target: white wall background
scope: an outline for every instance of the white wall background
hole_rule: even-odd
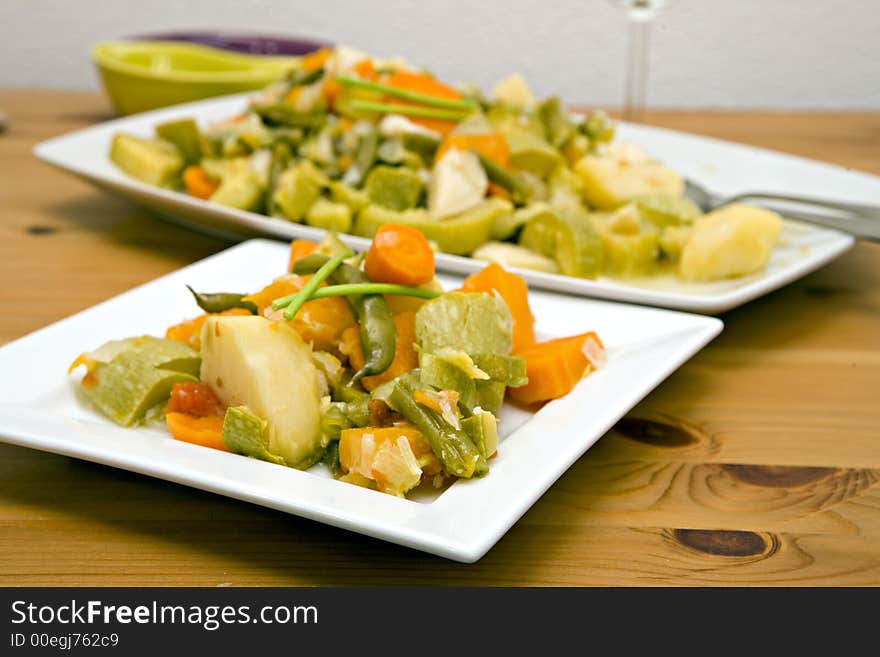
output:
[[[0,0],[0,86],[98,88],[98,80],[89,62],[89,46],[96,41],[158,30],[208,28],[282,34],[314,35],[348,43],[378,54],[402,54],[453,82],[474,81],[485,87],[511,71],[523,72],[539,95],[558,93],[570,102],[606,106],[621,104],[625,36],[623,11],[606,0],[439,0],[429,1],[381,0]],[[650,105],[667,107],[834,108],[880,108],[880,1],[868,0],[676,0],[655,22],[651,44]]]

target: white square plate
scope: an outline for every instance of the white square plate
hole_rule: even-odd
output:
[[[442,493],[409,501],[333,480],[322,464],[305,472],[177,441],[161,430],[151,428],[121,428],[84,405],[76,396],[77,380],[64,375],[68,366],[80,352],[95,348],[107,340],[145,334],[162,336],[166,327],[199,313],[184,285],[205,290],[253,291],[261,288],[285,270],[288,247],[272,240],[251,240],[144,285],[0,348],[0,440],[114,466],[259,504],[465,562],[477,561],[572,463],[652,389],[721,331],[723,324],[716,318],[533,291],[530,298],[540,339],[595,330],[607,346],[608,364],[579,383],[569,395],[546,405],[535,414],[506,404],[499,416],[502,444],[486,478],[457,482]],[[460,278],[440,277],[445,288],[458,287]]]
[[[37,144],[34,154],[42,160],[146,206],[177,222],[228,236],[263,236],[287,239],[320,239],[324,232],[308,226],[235,209],[143,184],[124,174],[108,158],[112,136],[119,131],[150,137],[156,124],[177,118],[193,117],[202,125],[230,117],[242,110],[249,94],[238,94],[177,106],[111,121]],[[817,195],[868,203],[880,199],[880,178],[807,159],[658,128],[620,123],[617,140],[638,142],[651,154],[686,176],[723,195],[744,191],[771,191]],[[783,286],[829,262],[852,246],[854,238],[836,231],[787,221],[779,245],[765,271],[754,275],[716,283],[688,284],[670,278],[640,283],[603,278],[589,280],[517,269],[532,286],[591,297],[632,302],[704,313],[723,312]],[[437,254],[437,266],[443,271],[468,274],[481,268],[484,264],[467,257]],[[344,241],[356,248],[364,248],[369,240],[348,235]]]

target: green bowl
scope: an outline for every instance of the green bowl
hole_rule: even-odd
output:
[[[97,43],[92,50],[92,58],[101,76],[104,87],[116,111],[122,116],[205,98],[259,89],[276,80],[300,58],[293,56],[272,56],[243,54],[196,44],[171,41],[120,41]]]

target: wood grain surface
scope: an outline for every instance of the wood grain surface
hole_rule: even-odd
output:
[[[0,444],[0,585],[777,585],[810,586],[880,584],[880,246],[861,243],[843,257],[798,282],[723,316],[726,326],[722,335],[660,386],[585,455],[538,502],[478,564],[462,565],[270,510],[112,468]],[[94,93],[0,90],[0,108],[9,114],[9,128],[0,137],[0,341],[4,343],[228,246],[222,241],[184,230],[38,162],[30,153],[37,142],[111,117],[106,102]],[[651,113],[654,124],[790,152],[880,174],[880,113],[716,113],[683,111]]]

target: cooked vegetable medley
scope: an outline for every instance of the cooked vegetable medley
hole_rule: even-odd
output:
[[[471,86],[453,87],[400,59],[382,60],[343,46],[309,53],[283,78],[252,99],[241,114],[211,125],[199,126],[191,118],[157,125],[153,138],[117,133],[109,156],[124,172],[149,184],[181,190],[196,198],[332,231],[372,237],[384,223],[404,224],[423,233],[438,251],[473,257],[511,267],[589,278],[600,276],[633,277],[672,272],[689,281],[709,281],[751,274],[765,268],[781,229],[781,218],[773,212],[737,203],[705,215],[685,197],[682,177],[632,144],[614,142],[614,125],[602,111],[574,117],[555,96],[538,102],[518,74],[498,82],[490,96]]]
[[[323,461],[338,479],[401,497],[419,486],[442,487],[457,479],[484,476],[499,448],[498,413],[505,400],[530,406],[561,397],[604,361],[604,345],[593,332],[538,343],[525,280],[494,263],[465,279],[460,289],[444,292],[434,276],[434,253],[423,233],[406,224],[383,224],[365,254],[354,254],[331,232],[319,244],[298,240],[291,244],[288,272],[252,294],[190,291],[202,314],[168,328],[164,338],[141,336],[112,341],[76,358],[69,371],[85,370],[77,385],[95,409],[123,427],[163,420],[174,439],[304,470]]]

